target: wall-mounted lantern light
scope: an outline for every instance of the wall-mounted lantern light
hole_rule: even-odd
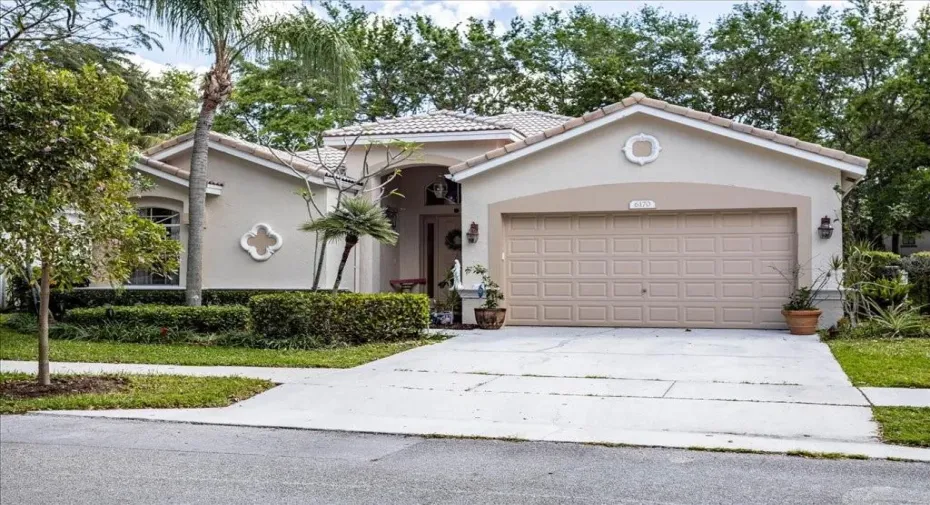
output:
[[[834,230],[830,216],[825,216],[821,219],[821,223],[818,228],[819,232],[820,239],[827,239],[831,238]]]
[[[469,243],[473,244],[477,242],[479,235],[478,223],[472,222],[466,234],[467,239]]]
[[[429,188],[437,199],[444,199],[448,192],[448,185],[443,175],[439,175],[437,179]]]

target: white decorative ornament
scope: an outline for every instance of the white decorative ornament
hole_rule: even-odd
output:
[[[258,223],[242,236],[240,240],[240,246],[256,261],[267,261],[283,244],[283,238],[278,233],[274,232],[270,226],[264,223]],[[266,240],[270,240],[271,244],[250,244],[253,239],[259,238],[260,234],[264,234]],[[264,248],[263,252],[259,251]]]
[[[622,150],[628,160],[641,166],[654,161],[657,159],[662,149],[657,139],[653,136],[643,133],[639,133],[628,138]],[[644,156],[639,156],[634,153],[634,145],[639,142],[644,142],[650,144],[651,148],[650,153]]]

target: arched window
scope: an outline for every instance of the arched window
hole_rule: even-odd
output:
[[[180,240],[180,213],[174,210],[156,207],[144,207],[137,209],[138,215],[164,227],[167,238],[174,240]],[[179,273],[175,272],[167,275],[143,269],[135,270],[129,280],[130,285],[179,285]]]
[[[426,186],[425,205],[429,206],[440,205],[460,205],[460,185],[454,181],[448,180],[441,176]]]

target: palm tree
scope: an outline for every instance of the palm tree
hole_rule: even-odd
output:
[[[259,0],[138,0],[146,8],[150,18],[181,42],[202,50],[209,50],[214,56],[213,65],[204,77],[201,89],[201,107],[194,134],[190,170],[189,199],[189,230],[187,259],[186,300],[188,305],[200,305],[202,284],[202,247],[205,218],[205,194],[207,178],[208,140],[216,111],[229,98],[233,87],[231,69],[236,62],[246,57],[295,60],[295,68],[317,77],[329,78],[342,98],[349,96],[358,64],[349,45],[334,28],[305,8],[294,14],[273,17],[259,16]]]
[[[384,211],[380,205],[364,197],[352,197],[344,199],[341,206],[322,218],[306,223],[300,228],[304,231],[320,233],[326,242],[344,238],[345,244],[333,289],[334,293],[338,291],[346,264],[352,249],[362,236],[370,236],[380,243],[384,243],[392,245],[396,244],[398,237]]]

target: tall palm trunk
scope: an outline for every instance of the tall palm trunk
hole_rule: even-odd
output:
[[[185,296],[187,305],[199,307],[202,303],[202,254],[206,217],[205,210],[209,142],[209,136],[217,110],[229,97],[232,87],[228,57],[224,52],[217,51],[216,61],[205,77],[202,89],[202,104],[193,139],[189,184],[189,216]]]
[[[341,283],[343,273],[352,249],[359,241],[359,236],[346,236],[345,245],[341,260],[337,271],[337,275],[335,281],[332,292],[337,294]]]
[[[39,343],[38,370],[38,382],[42,385],[50,385],[49,342],[49,314],[50,292],[50,273],[51,267],[49,262],[43,259],[41,269],[40,289],[39,316],[38,324],[39,328],[38,345]]]

